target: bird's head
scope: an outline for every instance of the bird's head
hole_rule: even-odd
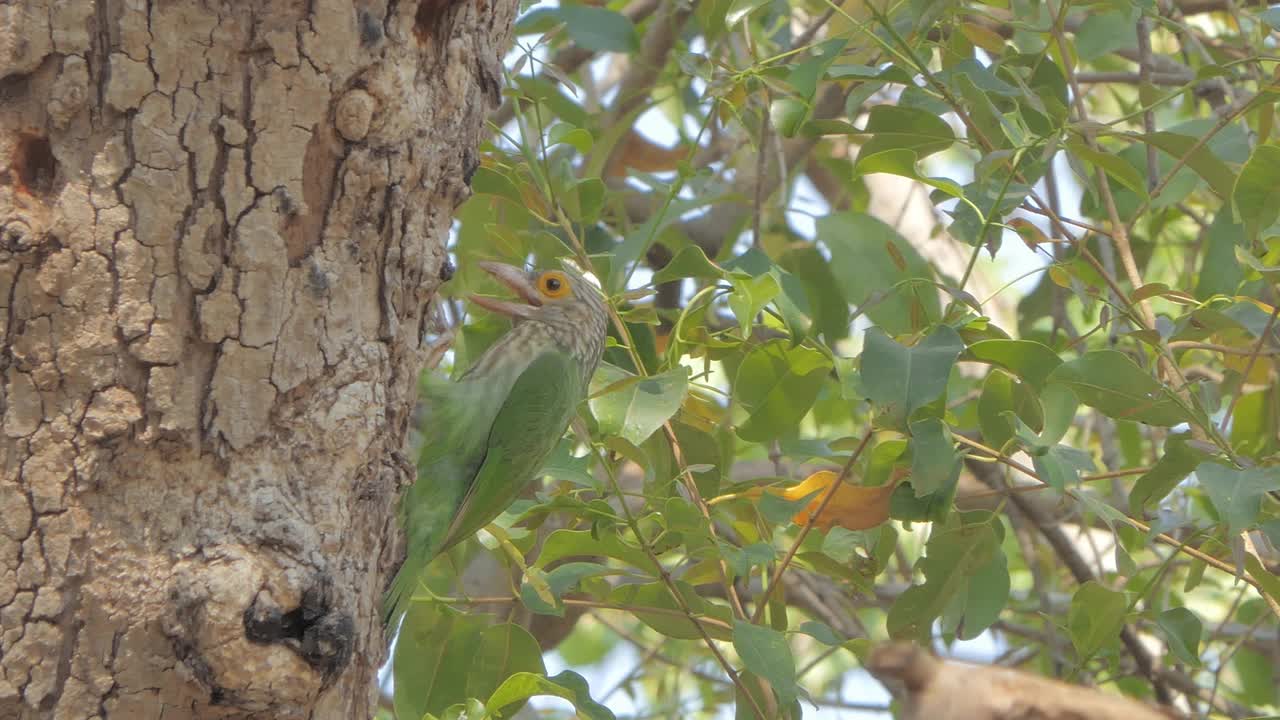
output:
[[[511,318],[515,324],[536,323],[549,329],[558,340],[571,344],[580,350],[593,368],[603,347],[608,315],[604,298],[599,289],[567,264],[561,269],[540,269],[529,271],[502,263],[482,261],[479,266],[514,292],[520,302],[473,294],[470,300],[485,309]]]

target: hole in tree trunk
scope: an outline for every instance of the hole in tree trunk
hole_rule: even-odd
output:
[[[21,133],[18,138],[8,171],[9,179],[20,190],[30,195],[47,195],[52,191],[58,168],[56,159],[53,154],[51,144],[46,136],[29,133]]]

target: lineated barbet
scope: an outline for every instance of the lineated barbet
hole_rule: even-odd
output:
[[[475,295],[473,303],[513,319],[513,328],[490,346],[456,382],[428,375],[424,390],[431,425],[420,457],[418,477],[402,498],[399,516],[407,537],[407,556],[385,599],[384,616],[391,628],[405,614],[422,572],[436,556],[471,536],[504,511],[535,476],[565,432],[586,392],[604,347],[608,314],[601,292],[573,269],[529,272],[502,263],[482,262],[481,267],[516,293],[522,303]]]

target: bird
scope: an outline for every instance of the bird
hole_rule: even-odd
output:
[[[422,382],[429,424],[419,459],[417,477],[401,499],[398,516],[406,537],[407,555],[384,599],[384,622],[392,629],[408,609],[422,573],[434,558],[472,535],[504,511],[532,481],[576,414],[604,350],[608,316],[605,299],[597,287],[565,262],[560,269],[526,271],[503,263],[484,261],[477,265],[516,294],[519,303],[488,296],[471,296],[472,303],[512,319],[512,328],[492,345],[455,382],[429,373]]]

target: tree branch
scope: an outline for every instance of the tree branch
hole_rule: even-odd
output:
[[[1010,501],[1038,529],[1067,567],[1079,585],[1097,579],[1092,570],[1060,527],[1031,504],[1026,502],[1018,495],[1010,495]],[[1126,625],[1121,628],[1120,638],[1134,660],[1140,673],[1148,679],[1160,703],[1167,706],[1172,704],[1172,696],[1166,683],[1157,671],[1157,663],[1130,626]],[[993,465],[967,458],[965,462],[971,472],[981,480],[993,488],[999,488],[1002,483]]]

